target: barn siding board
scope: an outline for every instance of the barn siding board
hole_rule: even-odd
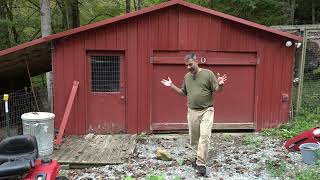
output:
[[[172,50],[176,50],[178,47],[179,36],[177,36],[179,29],[179,17],[178,8],[176,7],[170,7],[169,9],[168,22],[169,20],[168,28],[168,32],[169,40],[168,49]]]
[[[128,22],[128,37],[127,62],[128,66],[127,69],[128,75],[127,80],[128,84],[127,91],[128,95],[127,100],[127,115],[128,133],[131,133],[138,132],[138,109],[137,105],[138,99],[137,94],[136,94],[138,89],[137,84],[138,80],[137,71],[138,67],[137,63],[138,59],[137,54],[137,20],[133,19]]]
[[[86,50],[95,49],[96,47],[96,42],[95,42],[96,40],[95,35],[96,31],[95,30],[91,30],[91,31],[84,32],[83,35],[84,37],[85,35],[85,48]]]
[[[186,11],[187,21],[187,25],[183,28],[187,28],[187,38],[186,49],[191,50],[197,50],[198,48],[198,40],[197,36],[199,31],[199,23],[198,19],[199,15],[199,12],[194,11],[190,12],[186,9],[183,10]]]
[[[269,127],[269,125],[271,118],[271,113],[272,113],[270,105],[271,104],[272,94],[272,85],[273,83],[272,78],[272,74],[271,74],[273,66],[273,62],[269,60],[272,58],[272,50],[270,50],[272,44],[272,40],[271,39],[265,42],[264,42],[267,46],[265,47],[264,54],[263,62],[264,62],[262,73],[264,74],[264,78],[261,80],[264,82],[264,86],[262,94],[263,110],[264,110],[263,115],[263,127]]]
[[[64,83],[65,91],[66,98],[65,99],[64,107],[66,107],[69,97],[72,87],[74,79],[74,70],[75,72],[74,63],[74,52],[75,44],[73,43],[74,39],[69,37],[69,38],[66,39],[64,49],[65,54],[64,55],[64,60],[63,58],[65,70],[63,74],[65,74],[63,79]],[[75,114],[75,106],[72,107],[69,117],[69,119],[72,119],[72,121],[68,121],[67,125],[66,126],[66,130],[65,132],[69,134],[76,134],[78,130],[74,128],[76,123],[74,118]]]
[[[266,62],[264,51],[265,50],[267,46],[264,42],[265,39],[268,39],[262,35],[264,34],[259,32],[257,34],[257,38],[259,39],[257,43],[257,54],[259,63],[257,66],[257,85],[256,84],[257,90],[256,89],[257,95],[256,94],[257,101],[257,105],[256,110],[257,108],[256,117],[257,117],[256,122],[256,129],[259,130],[263,127],[263,123],[264,119],[263,120],[263,115],[265,111],[264,106],[263,108],[264,100],[263,93],[265,88],[267,88],[266,84],[264,82],[265,75],[263,72],[264,67]]]
[[[289,117],[290,107],[290,98],[292,95],[291,87],[292,85],[293,73],[294,60],[295,52],[294,48],[289,48],[291,49],[286,49],[286,51],[284,51],[282,60],[283,60],[282,80],[281,81],[283,82],[281,88],[282,92],[283,92],[287,93],[289,97],[289,101],[285,102],[287,103],[282,103],[280,109],[280,113],[281,119],[280,123],[283,123],[287,121]],[[284,47],[283,47],[281,48],[286,48]]]
[[[75,60],[75,68],[76,68],[75,72],[76,72],[75,76],[75,80],[79,81],[79,86],[78,91],[76,95],[77,96],[74,103],[76,111],[75,118],[77,122],[77,129],[79,129],[78,133],[81,132],[85,132],[86,122],[87,113],[86,108],[86,102],[87,86],[86,79],[87,81],[86,70],[86,56],[84,46],[84,37],[82,36],[78,36],[75,43],[76,47],[74,52]]]
[[[162,11],[159,16],[158,18],[159,28],[159,32],[162,32],[157,35],[159,35],[158,48],[161,49],[166,49],[171,47],[169,45],[170,39],[169,39],[171,32],[169,32],[169,10],[167,9],[163,11]]]
[[[208,48],[208,42],[210,42],[210,40],[204,40],[208,37],[210,37],[214,34],[209,34],[210,28],[210,24],[207,22],[210,22],[210,16],[209,16],[205,14],[201,13],[199,16],[199,27],[198,35],[196,35],[200,38],[197,38],[197,42],[199,50],[200,49],[207,50]],[[215,41],[217,39],[211,38]]]
[[[116,32],[116,37],[117,49],[126,49],[127,45],[127,21],[122,21],[118,23],[120,24],[116,26],[117,30],[116,29],[117,34]]]
[[[282,59],[281,61],[282,54],[277,58],[276,58],[273,64],[273,73],[272,71],[273,83],[272,89],[273,91],[273,95],[271,96],[272,100],[271,104],[274,104],[271,106],[272,112],[272,116],[270,126],[273,127],[277,125],[280,120],[280,113],[279,113],[281,102],[281,81],[275,79],[282,79],[282,65],[284,61]],[[281,44],[275,44],[273,48],[274,53],[275,52],[280,49],[281,49]]]
[[[59,41],[58,40],[55,44],[54,49],[53,68],[54,81],[53,82],[54,86],[53,88],[55,97],[57,96],[61,96],[63,95],[62,90],[63,92],[63,86],[60,85],[60,84],[62,77],[62,72],[58,73],[56,73],[56,69],[60,69],[58,70],[61,71],[63,70],[63,64],[59,62],[63,57],[62,50],[62,45],[59,45]],[[61,123],[63,106],[62,108],[60,101],[62,100],[55,98],[54,102],[53,100],[54,106],[55,117],[54,126],[57,127]]]
[[[140,120],[138,123],[139,131],[146,131],[147,127],[145,126],[149,123],[147,122],[148,116],[148,110],[146,106],[148,103],[147,99],[148,97],[146,96],[148,89],[148,80],[146,75],[147,73],[146,68],[147,70],[148,60],[148,50],[146,46],[148,45],[148,34],[147,30],[148,26],[148,22],[149,22],[147,17],[142,17],[138,19],[137,26],[137,43],[138,47],[137,51],[138,61],[138,67],[137,71],[138,75],[138,89],[137,93],[138,97],[138,109],[141,111],[138,111],[138,119]]]
[[[186,44],[188,40],[188,19],[187,12],[182,8],[184,7],[179,7],[179,35],[178,33],[179,39],[179,49],[187,49],[186,46],[187,46]]]
[[[203,41],[208,41],[208,50],[216,50],[221,51],[220,44],[221,44],[221,40],[225,38],[222,38],[221,33],[222,19],[218,17],[212,16],[209,15],[209,19],[207,19],[209,23],[209,28],[208,26],[209,32],[209,33],[207,37],[212,37],[211,40],[207,40],[207,38]],[[210,22],[209,20],[210,18]]]
[[[256,51],[255,42],[256,38],[255,37],[255,33],[250,30],[251,29],[244,26],[245,25],[240,25],[236,23],[230,21],[224,20],[222,23],[221,32],[221,36],[224,40],[221,40],[221,50],[224,51]]]

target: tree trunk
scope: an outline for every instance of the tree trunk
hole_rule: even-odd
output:
[[[10,34],[9,29],[8,22],[5,22],[9,20],[7,18],[8,2],[5,0],[4,1],[0,1],[0,19],[2,19],[5,21],[1,22],[0,23],[0,50],[2,50],[11,47]]]
[[[312,5],[311,3],[312,9],[312,24],[316,24],[316,19],[315,6],[315,0],[312,0]]]
[[[133,0],[133,4],[135,12],[137,9],[137,5],[136,0]]]
[[[52,35],[51,20],[50,4],[49,0],[40,0],[40,7],[41,25],[41,31],[42,37],[45,37],[50,35],[51,33]],[[53,75],[52,71],[46,73],[47,88],[48,102],[48,107],[50,112],[53,112],[53,87],[52,89],[53,83]]]
[[[61,18],[61,29],[65,30],[68,29],[68,25],[66,11],[66,6],[64,0],[56,0],[58,6],[62,15]]]
[[[78,0],[66,0],[66,16],[68,27],[68,29],[75,28],[80,26],[80,20],[79,5]]]
[[[143,1],[144,0],[138,0],[138,10],[142,9]]]
[[[131,11],[131,0],[126,0],[126,13],[132,12]]]
[[[14,45],[20,44],[20,38],[19,33],[18,33],[15,25],[13,23],[10,28],[8,26],[8,30],[11,29],[11,32],[13,36],[14,44],[11,45]],[[8,1],[7,5],[6,14],[7,12],[7,17],[12,23],[14,20],[12,9],[14,8],[14,1]]]
[[[40,7],[41,25],[41,31],[42,37],[45,37],[51,34],[52,34],[51,22],[51,18],[50,5],[49,0],[40,0]]]
[[[214,0],[209,0],[209,6],[212,10],[213,8],[213,6]]]
[[[296,6],[296,0],[290,0],[290,11],[289,24],[292,24],[293,26],[294,22],[294,18]]]

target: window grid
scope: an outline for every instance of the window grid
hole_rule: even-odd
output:
[[[94,92],[119,92],[120,86],[120,56],[113,55],[111,56],[99,56],[93,55],[95,56],[91,56],[91,91]]]

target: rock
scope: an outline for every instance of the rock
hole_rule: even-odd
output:
[[[162,148],[158,148],[157,153],[157,159],[159,160],[168,161],[172,160],[172,159],[171,155],[167,152],[168,151]]]

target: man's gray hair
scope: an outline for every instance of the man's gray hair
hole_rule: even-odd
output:
[[[189,53],[191,54],[187,54],[184,59],[185,61],[190,60],[191,60],[195,61],[196,59],[196,54],[194,53]]]

